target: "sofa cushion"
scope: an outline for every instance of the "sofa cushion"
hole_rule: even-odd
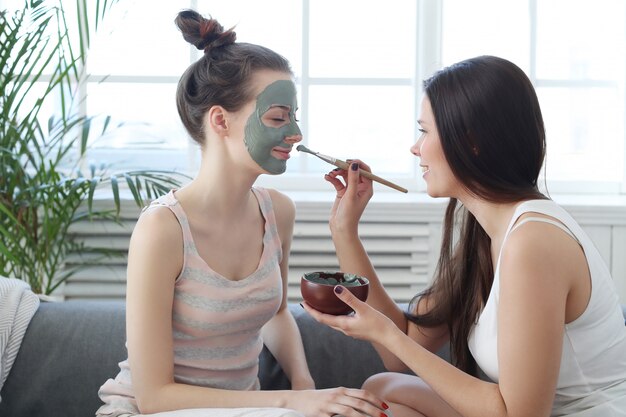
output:
[[[312,376],[316,384],[316,388],[321,389],[340,386],[356,388],[360,388],[365,379],[374,374],[385,371],[382,361],[370,343],[354,339],[316,321],[297,304],[290,304],[290,311],[295,318],[301,333],[308,365]],[[287,389],[291,386],[279,366],[265,347],[261,357],[260,370],[262,389]]]
[[[125,306],[123,301],[69,301],[56,303],[42,303],[31,321],[14,364],[1,392],[0,416],[23,417],[41,416],[52,417],[77,417],[92,416],[101,404],[97,394],[99,388],[107,379],[115,376],[119,370],[118,363],[127,357],[125,346]],[[369,343],[353,339],[315,321],[296,303],[289,306],[302,334],[308,364],[317,387],[321,389],[338,386],[359,387],[366,378],[373,374],[384,371],[381,360]],[[259,377],[263,389],[289,389],[289,381],[268,350],[264,348],[260,356]],[[439,354],[445,359],[448,355],[446,346]],[[623,313],[626,318],[626,306]]]
[[[68,301],[62,302],[42,303],[29,325],[14,364],[1,393],[0,416],[23,417],[39,416],[54,417],[77,417],[92,416],[102,403],[97,394],[99,388],[107,379],[116,376],[119,370],[118,363],[128,357],[125,345],[125,305],[123,301]],[[359,387],[367,377],[384,369],[374,349],[366,342],[355,340],[316,322],[297,303],[289,306],[302,334],[308,363],[318,388],[325,388],[338,386]],[[282,370],[268,350],[264,347],[259,364],[259,378],[263,389],[288,389],[291,385]]]
[[[29,325],[14,364],[3,389],[0,416],[92,416],[101,403],[96,392],[106,379],[117,374],[117,363],[126,358],[125,339],[124,301],[97,302],[93,301],[69,301],[65,302],[43,302]]]

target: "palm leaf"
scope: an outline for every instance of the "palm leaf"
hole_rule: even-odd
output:
[[[50,294],[66,280],[88,264],[67,264],[68,257],[77,252],[89,252],[97,255],[95,260],[117,255],[103,248],[85,248],[70,232],[70,227],[77,222],[98,219],[120,220],[122,185],[127,188],[138,206],[142,206],[145,201],[178,186],[181,176],[163,171],[138,171],[109,173],[107,164],[90,164],[87,177],[81,168],[89,149],[89,138],[94,126],[93,120],[77,112],[75,107],[80,99],[77,86],[85,80],[85,62],[93,34],[101,24],[106,14],[117,1],[98,1],[76,0],[78,10],[86,11],[79,16],[78,29],[70,29],[61,0],[26,0],[22,9],[12,14],[0,12],[0,177],[0,273],[28,281],[34,291]],[[44,101],[54,93],[62,103],[59,114],[40,123]],[[95,210],[93,203],[98,191],[107,189],[113,197],[114,207]],[[104,135],[111,127],[111,118],[106,118],[100,135]],[[43,91],[35,97],[38,86],[43,86]]]

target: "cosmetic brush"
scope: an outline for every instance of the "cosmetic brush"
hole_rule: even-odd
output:
[[[296,148],[298,151],[308,153],[318,157],[328,163],[342,169],[347,170],[349,169],[349,164],[342,160],[326,155],[315,152],[309,149],[303,145],[298,145]],[[408,190],[400,186],[362,169],[359,167],[360,175],[361,175],[374,181],[404,193],[408,193]]]

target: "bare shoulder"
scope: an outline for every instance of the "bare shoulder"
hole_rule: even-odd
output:
[[[277,226],[278,233],[283,247],[284,255],[288,254],[288,252],[292,238],[295,219],[295,204],[288,196],[274,189],[267,189],[271,199]]]
[[[132,234],[133,238],[140,239],[147,239],[156,241],[160,244],[167,242],[171,242],[176,243],[177,241],[182,242],[182,236],[180,226],[173,212],[166,207],[153,207],[142,213],[137,222]]]
[[[143,276],[148,270],[150,274],[162,273],[168,277],[179,273],[183,260],[183,240],[181,228],[174,214],[166,207],[155,207],[147,210],[140,216],[134,229],[131,238],[129,250],[129,277],[138,272]]]
[[[557,285],[568,287],[572,284],[571,278],[577,275],[586,264],[584,253],[578,242],[566,232],[553,224],[539,221],[529,221],[522,224],[510,233],[502,249],[500,264],[501,274],[501,280],[506,280],[509,275],[513,277],[523,275],[523,282],[534,286]],[[559,222],[555,218],[541,215],[541,216]],[[534,213],[532,217],[538,217]]]
[[[283,221],[290,222],[292,223],[295,218],[295,204],[292,199],[285,194],[278,191],[274,189],[267,189],[271,199],[277,221],[279,224]]]
[[[559,227],[553,224],[540,221],[528,221],[511,231],[502,250],[502,256],[510,260],[526,261],[529,256],[534,260],[538,254],[542,257],[551,257],[552,261],[567,261],[567,257],[577,253],[582,253],[581,247],[575,238]],[[530,217],[541,217],[558,223],[565,227],[559,220],[546,215],[530,214],[526,214],[520,217],[520,221]]]

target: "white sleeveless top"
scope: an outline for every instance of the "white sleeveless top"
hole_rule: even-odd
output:
[[[542,217],[524,218],[516,227],[528,221],[546,222],[559,227],[579,242],[586,256],[590,272],[592,286],[591,295],[587,308],[579,318],[565,325],[560,371],[551,416],[610,417],[626,416],[626,328],[618,296],[610,272],[592,242],[575,220],[563,209],[551,200],[530,200],[520,204],[512,216],[503,243],[503,247],[515,223],[522,214],[528,212],[540,213],[558,219],[559,223]],[[495,272],[493,285],[486,304],[468,338],[469,349],[480,367],[488,377],[497,383],[499,375],[497,348],[497,314],[499,298],[499,255]]]

